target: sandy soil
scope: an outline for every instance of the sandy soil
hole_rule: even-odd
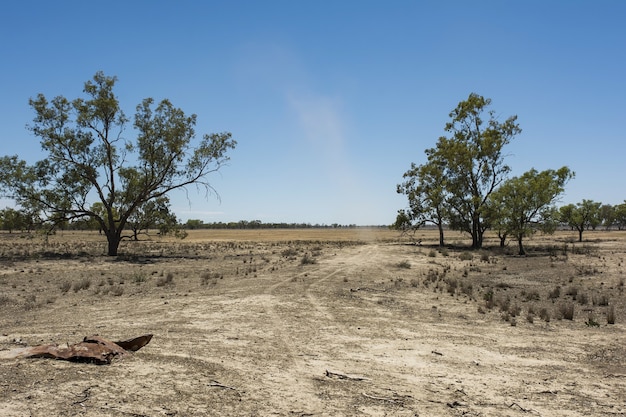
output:
[[[548,416],[597,416],[626,415],[626,316],[623,273],[626,235],[613,233],[583,244],[571,244],[569,235],[529,243],[530,256],[520,257],[498,250],[470,252],[461,247],[443,249],[380,239],[353,240],[333,237],[308,239],[209,240],[128,243],[121,251],[127,255],[115,259],[101,256],[102,242],[40,244],[3,236],[0,279],[0,354],[24,346],[48,343],[76,343],[92,333],[118,340],[152,332],[152,342],[130,357],[101,366],[43,359],[0,359],[0,416]],[[574,309],[573,320],[567,320],[567,306]],[[606,324],[611,315],[615,316],[615,324]]]

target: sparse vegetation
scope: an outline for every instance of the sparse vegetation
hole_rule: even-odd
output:
[[[308,360],[299,353],[315,351],[321,361],[332,350],[347,346],[365,361],[384,352],[386,364],[397,374],[416,370],[406,358],[417,353],[415,345],[426,339],[435,352],[432,358],[469,381],[475,373],[467,373],[467,365],[444,360],[454,353],[451,343],[461,349],[465,342],[484,352],[507,353],[513,371],[526,362],[526,352],[550,352],[551,360],[560,361],[560,370],[571,377],[577,373],[567,367],[573,352],[564,344],[563,352],[552,348],[574,338],[590,357],[577,355],[578,360],[594,361],[594,378],[601,377],[621,353],[618,336],[626,302],[623,291],[625,276],[617,266],[623,256],[623,235],[612,231],[609,239],[597,245],[597,257],[571,253],[568,260],[561,259],[558,242],[550,254],[547,238],[537,235],[528,241],[526,258],[492,246],[499,242],[489,234],[485,249],[468,251],[469,242],[461,240],[448,248],[449,256],[428,257],[431,246],[415,246],[392,243],[367,246],[356,241],[326,242],[291,239],[276,242],[227,239],[194,241],[194,230],[186,242],[123,242],[124,257],[113,261],[84,242],[58,245],[56,241],[73,235],[50,238],[46,255],[33,239],[26,245],[21,239],[0,247],[12,260],[12,266],[2,261],[0,306],[3,329],[9,336],[0,339],[0,350],[14,348],[11,339],[21,337],[32,346],[40,340],[69,341],[88,324],[109,316],[121,336],[143,329],[156,333],[163,349],[174,349],[174,354],[166,357],[147,350],[137,355],[182,378],[181,387],[187,387],[182,370],[198,366],[210,366],[209,355],[219,355],[216,377],[239,391],[251,383],[233,373],[227,382],[225,374],[245,349],[255,367],[273,366],[276,360]],[[575,268],[585,261],[604,272],[580,277]],[[227,391],[203,388],[202,393],[228,402]],[[341,382],[329,380],[319,385],[332,394]],[[379,398],[399,398],[386,393],[370,391],[365,392]],[[300,261],[306,256],[319,263],[304,267]],[[333,360],[347,371],[350,364],[335,356]],[[511,378],[521,385],[519,374],[512,371]],[[93,331],[106,335],[110,328],[97,328]],[[472,260],[461,260],[463,253],[472,253]],[[510,411],[506,405],[497,410],[503,415]],[[19,256],[27,246],[29,259]],[[407,407],[415,405],[407,398],[402,400]],[[243,371],[246,360],[235,365]],[[294,347],[283,351],[283,342]],[[558,240],[569,235],[559,231]],[[185,350],[193,343],[192,355]],[[91,378],[92,372],[78,375]],[[27,365],[30,371],[40,365]],[[205,374],[213,379],[213,370]],[[55,256],[54,251],[69,255]],[[84,279],[91,281],[84,289]]]

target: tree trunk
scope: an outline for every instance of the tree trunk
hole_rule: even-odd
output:
[[[504,235],[499,236],[500,240],[500,247],[503,248],[505,247],[506,238],[506,234]]]
[[[524,256],[525,255],[525,251],[524,249],[522,239],[523,241],[523,236],[520,234],[518,237],[519,254],[520,256]]]
[[[472,218],[472,249],[480,249],[482,246],[482,237],[480,219],[479,215],[475,214]]]
[[[583,232],[583,228],[579,228],[581,229],[578,229],[579,235],[579,242],[580,242],[584,241],[582,240]]]
[[[444,246],[444,232],[442,223],[440,223],[438,224],[439,234],[439,246],[442,247]]]
[[[118,254],[118,249],[121,238],[120,234],[114,231],[113,233],[107,234],[108,246],[108,256],[117,256]]]

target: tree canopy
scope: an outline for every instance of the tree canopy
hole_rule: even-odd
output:
[[[576,204],[570,204],[560,207],[560,221],[577,230],[579,234],[579,242],[582,242],[583,233],[587,228],[596,226],[601,223],[600,216],[600,211],[601,203],[586,199],[583,199],[583,201]]]
[[[40,140],[42,148],[49,156],[30,166],[16,155],[0,157],[0,182],[8,193],[20,206],[39,213],[53,223],[89,218],[96,221],[107,236],[109,255],[116,256],[123,231],[132,215],[138,208],[175,190],[194,185],[204,188],[207,196],[215,191],[206,177],[219,169],[230,159],[226,153],[237,145],[229,132],[205,134],[197,141],[195,132],[196,114],[188,116],[166,99],[155,104],[153,98],[146,98],[136,108],[133,126],[137,133],[135,140],[127,139],[126,130],[129,120],[122,110],[113,89],[118,79],[97,71],[92,80],[84,84],[85,97],[71,101],[60,95],[49,101],[42,93],[28,102],[36,114],[30,130]],[[92,210],[92,202],[101,202],[100,210]]]
[[[529,236],[535,232],[539,224],[551,223],[553,216],[553,203],[564,190],[564,186],[574,175],[567,167],[563,167],[558,170],[547,170],[539,172],[533,168],[520,176],[509,179],[502,184],[490,197],[490,204],[493,221],[491,226],[502,233],[509,234],[515,237],[518,243],[519,255],[524,255],[523,238]]]
[[[516,121],[518,116],[511,116],[501,123],[493,110],[488,110],[492,100],[473,93],[449,114],[451,121],[446,124],[445,131],[450,135],[440,137],[435,147],[426,150],[427,162],[419,166],[413,164],[411,169],[404,174],[405,182],[398,186],[398,192],[406,194],[409,200],[408,216],[418,224],[427,221],[437,224],[446,221],[452,229],[467,232],[472,236],[472,248],[482,248],[483,235],[487,227],[484,219],[489,196],[504,181],[511,168],[504,163],[503,149],[521,130]],[[443,232],[440,227],[440,244],[443,244]]]

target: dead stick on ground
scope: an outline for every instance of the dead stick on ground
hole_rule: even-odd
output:
[[[331,377],[335,377],[339,379],[343,379],[354,380],[360,381],[367,380],[367,378],[358,376],[350,376],[346,374],[339,373],[326,370],[325,375],[330,378]]]
[[[519,405],[518,403],[514,402],[510,405],[509,404],[509,408],[511,408],[515,406],[517,406],[522,412],[526,413],[530,412],[537,413],[537,411],[531,409],[527,409]]]
[[[238,391],[236,388],[222,384],[217,381],[213,380],[208,385],[212,387],[217,387],[232,390],[238,393]]]

